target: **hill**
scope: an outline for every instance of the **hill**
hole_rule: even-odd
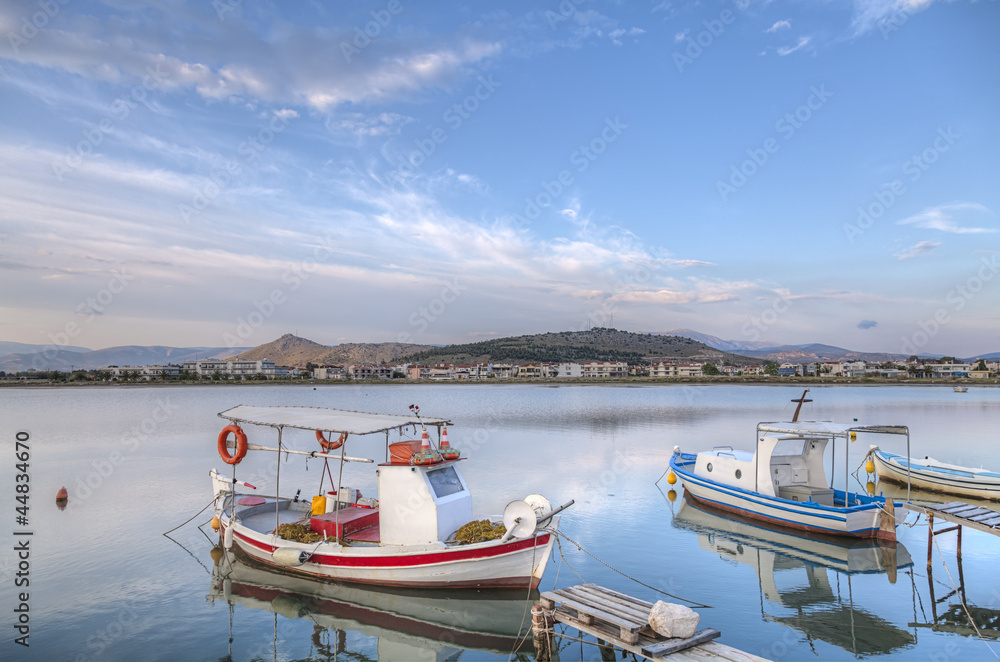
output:
[[[426,345],[389,342],[385,343],[344,343],[333,347],[327,346],[290,334],[286,334],[279,339],[244,352],[233,358],[250,360],[271,359],[278,365],[291,366],[304,366],[310,362],[321,365],[332,364],[384,363],[393,361],[404,355],[431,349],[434,346]]]
[[[774,342],[762,341],[745,341],[725,340],[716,336],[695,331],[691,329],[683,328],[661,333],[654,333],[654,335],[664,335],[684,337],[701,342],[713,348],[725,351],[741,353],[745,353],[744,350],[753,349],[760,349],[774,346]]]
[[[17,353],[0,356],[0,370],[11,372],[34,370],[57,370],[66,372],[72,369],[98,369],[113,365],[161,365],[170,363],[177,364],[187,360],[225,358],[247,348],[211,347],[189,347],[183,348],[163,346],[120,346],[94,350],[73,350],[51,345],[28,353]]]
[[[742,354],[765,360],[772,360],[780,362],[802,363],[830,361],[856,361],[881,362],[895,360],[904,360],[909,357],[903,354],[853,351],[838,347],[817,343],[801,345],[790,345],[742,350]]]
[[[635,333],[605,328],[596,328],[588,331],[549,333],[502,338],[468,344],[437,347],[401,357],[408,362],[435,363],[443,362],[464,363],[492,362],[497,363],[614,361],[644,363],[652,360],[673,359],[694,362],[715,362],[727,360],[737,365],[753,363],[752,359],[714,349],[702,343],[684,337]]]

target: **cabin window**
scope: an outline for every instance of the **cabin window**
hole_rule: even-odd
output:
[[[713,468],[713,467],[712,463],[708,463],[706,467],[706,468],[708,472],[712,472]]]
[[[736,469],[735,473],[735,477],[739,480],[742,476],[742,472],[740,469]]]
[[[433,489],[436,497],[440,498],[463,491],[463,487],[457,473],[454,468],[449,466],[438,470],[427,472],[428,481]]]

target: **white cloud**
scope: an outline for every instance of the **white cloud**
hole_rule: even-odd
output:
[[[894,254],[899,260],[911,259],[928,253],[940,245],[941,245],[941,242],[929,241],[921,241],[915,245]]]
[[[969,234],[992,233],[997,232],[997,228],[983,227],[968,227],[958,225],[953,216],[971,213],[990,213],[989,209],[978,203],[971,203],[962,202],[944,205],[925,209],[916,215],[896,222],[900,225],[912,225],[918,228],[935,230],[957,234]]]
[[[890,26],[895,29],[904,24],[911,14],[929,7],[935,0],[854,0],[854,14],[852,25],[855,35],[863,34],[877,27]]]
[[[801,49],[810,43],[812,36],[801,36],[794,46],[785,46],[777,48],[777,54],[780,56],[786,56]]]
[[[790,21],[786,20],[779,20],[764,32],[773,33],[777,31],[783,29],[790,29],[791,25]]]
[[[678,43],[682,41],[687,38],[687,37],[690,32],[689,28],[677,33],[676,33],[674,37],[674,41]]]

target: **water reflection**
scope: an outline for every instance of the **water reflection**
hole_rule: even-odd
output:
[[[761,597],[761,615],[765,620],[783,624],[803,632],[810,641],[821,640],[860,656],[883,654],[914,645],[913,635],[888,621],[854,604],[852,574],[885,574],[889,582],[895,583],[898,569],[913,566],[907,549],[900,543],[882,543],[872,540],[845,541],[841,538],[791,533],[786,530],[743,521],[701,504],[695,504],[682,497],[673,519],[673,526],[696,531],[701,549],[713,552],[726,559],[749,565],[758,575]],[[767,607],[765,600],[776,607]]]
[[[237,606],[274,613],[275,653],[280,659],[285,657],[279,648],[297,648],[293,636],[307,636],[301,628],[283,628],[283,619],[312,621],[313,625],[309,638],[313,649],[322,656],[356,659],[413,660],[459,660],[466,650],[486,651],[506,656],[517,650],[531,652],[531,639],[518,636],[530,628],[530,608],[538,596],[537,591],[426,591],[384,588],[319,582],[274,573],[240,561],[232,554],[223,553],[213,570],[208,600],[230,606],[230,656],[234,647],[239,648],[239,612],[232,608]],[[375,638],[376,657],[370,654],[370,638]]]

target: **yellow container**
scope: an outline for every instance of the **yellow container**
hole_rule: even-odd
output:
[[[326,510],[327,497],[320,495],[312,497],[311,514],[314,516],[324,514]]]

